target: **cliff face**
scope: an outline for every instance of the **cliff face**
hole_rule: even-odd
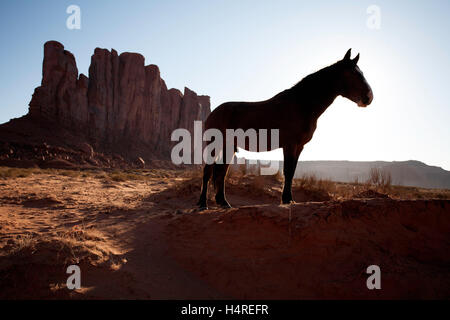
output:
[[[170,134],[174,129],[185,128],[193,132],[194,120],[205,120],[210,112],[210,100],[208,96],[199,96],[188,88],[184,88],[184,95],[178,89],[168,89],[156,65],[145,65],[145,57],[136,53],[123,53],[119,55],[115,50],[95,49],[89,70],[89,78],[82,74],[79,75],[74,56],[64,49],[63,45],[55,41],[49,41],[44,46],[43,76],[41,86],[36,88],[29,106],[29,115],[34,119],[41,119],[84,134],[95,149],[120,153],[126,157],[169,158],[171,149]]]

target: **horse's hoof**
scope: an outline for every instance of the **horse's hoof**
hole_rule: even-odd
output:
[[[217,205],[219,205],[222,209],[226,209],[231,208],[231,206],[228,202],[228,201],[222,199],[218,201],[216,200]]]
[[[203,200],[204,201],[200,200],[199,200],[196,205],[197,205],[199,210],[201,211],[206,210],[208,209],[207,202]]]
[[[282,203],[284,205],[294,204],[296,202],[293,200],[283,200]]]
[[[207,208],[207,200],[205,199],[200,198],[198,202],[195,204],[200,207],[198,208]]]
[[[231,206],[225,198],[224,196],[216,196],[215,201],[216,199],[216,204],[220,206],[222,208],[226,209],[231,208]]]

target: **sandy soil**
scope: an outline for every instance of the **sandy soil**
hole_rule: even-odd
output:
[[[175,172],[169,177],[150,177],[146,179],[117,182],[90,176],[86,177],[44,173],[25,177],[0,180],[0,298],[63,299],[293,299],[328,298],[386,299],[395,298],[450,298],[450,200],[395,200],[387,198],[363,198],[342,201],[325,199],[284,206],[278,205],[280,188],[276,183],[260,185],[259,190],[251,183],[232,184],[228,189],[230,202],[236,207],[226,210],[214,207],[200,213],[195,208],[200,180],[177,177]],[[71,264],[79,264],[82,274],[82,288],[73,292],[66,288],[66,267]],[[382,290],[368,290],[366,286],[366,268],[373,264],[379,265],[382,273]]]

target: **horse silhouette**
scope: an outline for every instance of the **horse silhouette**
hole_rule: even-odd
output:
[[[284,183],[282,195],[282,204],[288,204],[293,202],[291,188],[292,182],[299,156],[305,144],[310,141],[316,128],[318,118],[333,102],[339,95],[349,99],[361,107],[365,107],[373,101],[373,93],[362,72],[357,65],[359,54],[351,60],[351,49],[349,49],[343,59],[314,73],[307,76],[291,88],[284,91],[267,100],[258,102],[227,102],[220,105],[210,114],[205,123],[205,130],[212,128],[220,130],[223,137],[223,159],[227,159],[226,150],[226,129],[240,129],[247,130],[252,128],[256,130],[263,129],[279,129],[279,148],[283,148],[284,162]],[[225,196],[225,180],[229,165],[226,161],[217,161],[211,164],[206,164],[203,171],[202,191],[198,204],[201,209],[207,209],[207,193],[208,183],[212,175],[216,191],[215,199],[217,204],[223,207],[231,207]],[[238,146],[248,150],[247,141],[245,146]],[[271,142],[266,143],[269,147],[266,151],[270,150]],[[232,155],[238,150],[236,146]]]

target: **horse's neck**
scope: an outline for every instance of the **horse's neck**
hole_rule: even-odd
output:
[[[316,119],[330,106],[339,94],[337,75],[333,69],[330,69],[323,73],[312,78],[305,82],[304,86],[297,91],[297,98],[303,109],[307,110]]]

